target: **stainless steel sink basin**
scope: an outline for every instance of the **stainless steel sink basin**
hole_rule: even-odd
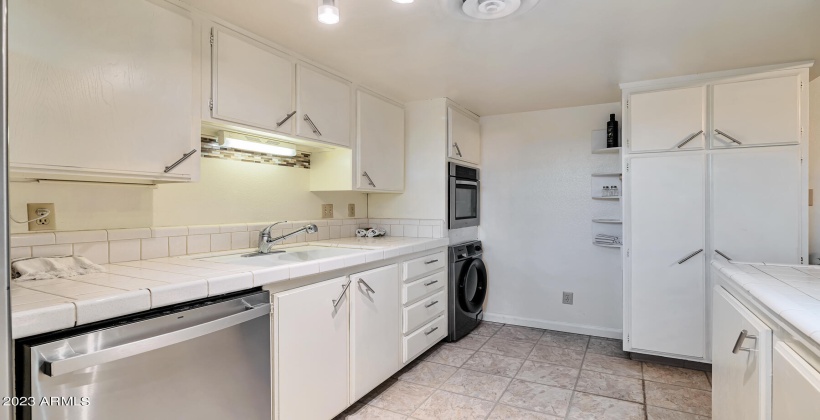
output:
[[[243,265],[264,267],[284,265],[346,255],[362,252],[362,249],[308,245],[277,249],[276,251],[285,251],[281,252],[249,256],[248,252],[225,255],[197,258],[198,260],[239,265]]]

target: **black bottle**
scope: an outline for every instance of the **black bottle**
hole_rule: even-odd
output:
[[[619,147],[619,123],[615,119],[615,114],[610,114],[610,119],[607,123],[607,148]]]

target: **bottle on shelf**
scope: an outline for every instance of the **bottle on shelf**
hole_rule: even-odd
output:
[[[610,192],[612,195],[612,196],[616,197],[620,196],[619,191],[617,186],[611,186],[610,188]]]
[[[607,123],[607,129],[606,134],[607,136],[606,147],[609,148],[619,147],[619,123],[615,119],[615,114],[610,114],[610,119]]]
[[[610,195],[610,191],[608,186],[604,186],[602,192],[602,197],[609,197]]]

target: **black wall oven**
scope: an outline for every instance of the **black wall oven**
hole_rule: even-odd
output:
[[[449,163],[449,229],[456,229],[474,226],[478,226],[480,221],[479,196],[480,192],[479,169],[459,165],[454,163]]]

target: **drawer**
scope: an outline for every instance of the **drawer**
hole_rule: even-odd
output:
[[[444,267],[447,263],[447,256],[445,251],[440,252],[423,257],[404,262],[403,267],[404,276],[403,280],[407,281],[433,272]]]
[[[403,363],[406,363],[416,357],[434,344],[438,342],[447,335],[446,314],[443,314],[422,328],[407,337],[403,338]]]
[[[447,278],[447,274],[444,270],[440,272],[405,285],[403,287],[403,299],[402,303],[405,304],[416,300],[436,291],[440,290],[446,286]]]
[[[446,291],[443,290],[435,294],[403,309],[403,333],[407,333],[413,331],[445,311],[447,303],[446,300]]]

